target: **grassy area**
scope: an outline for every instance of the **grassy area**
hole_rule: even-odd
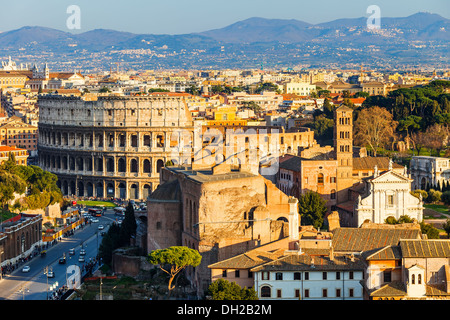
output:
[[[0,221],[4,221],[10,219],[12,217],[16,216],[17,214],[7,211],[6,211],[2,209],[0,209]]]
[[[115,207],[117,206],[113,203],[108,201],[91,201],[87,200],[85,201],[77,201],[77,204],[82,204],[88,206],[105,207]]]
[[[444,214],[450,214],[448,206],[444,205],[432,204],[425,204],[424,207]]]

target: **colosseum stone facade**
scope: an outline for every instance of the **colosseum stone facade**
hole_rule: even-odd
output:
[[[194,129],[192,118],[182,98],[174,96],[143,96],[139,97],[117,96],[100,96],[95,99],[86,99],[82,97],[71,97],[55,95],[39,96],[39,163],[40,167],[57,175],[59,185],[64,195],[74,195],[82,197],[112,197],[128,199],[145,199],[159,185],[159,170],[169,160],[173,160],[173,146],[177,144],[177,136],[179,131],[191,133]]]

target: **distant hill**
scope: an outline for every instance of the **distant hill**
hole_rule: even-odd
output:
[[[448,44],[450,40],[450,20],[436,14],[420,12],[406,17],[382,17],[380,30],[368,30],[366,17],[333,20],[325,23],[313,24],[293,19],[270,19],[255,17],[234,23],[225,27],[197,33],[175,35],[155,34],[139,34],[103,29],[97,29],[78,34],[37,26],[28,26],[15,30],[0,32],[0,54],[12,55],[25,52],[42,60],[42,52],[48,53],[48,61],[66,59],[70,56],[73,61],[82,60],[78,65],[83,65],[89,62],[89,54],[96,52],[111,55],[112,50],[121,56],[108,58],[133,63],[133,67],[140,67],[142,57],[138,54],[133,58],[130,53],[116,52],[131,49],[146,49],[147,55],[152,52],[145,65],[155,65],[159,67],[186,67],[198,65],[246,65],[250,64],[259,65],[263,61],[277,65],[290,65],[301,62],[312,63],[372,63],[378,65],[385,62],[414,64],[435,62],[448,63]],[[378,49],[367,49],[377,45]],[[416,46],[416,41],[423,42]],[[419,51],[419,47],[426,48]]]

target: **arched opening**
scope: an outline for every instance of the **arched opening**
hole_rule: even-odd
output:
[[[113,183],[109,183],[108,182],[106,191],[107,193],[107,197],[115,197],[114,186],[114,184]]]
[[[123,158],[119,158],[118,163],[118,171],[121,172],[126,172],[126,164],[124,159]]]
[[[164,164],[163,160],[159,159],[157,162],[156,166],[156,170],[159,174],[160,173],[160,169],[164,166]]]
[[[91,182],[87,182],[89,183],[86,183],[86,196],[89,197],[93,197],[93,184]]]
[[[130,172],[137,173],[138,171],[138,163],[136,159],[131,159],[130,164]]]
[[[130,191],[129,198],[132,199],[139,199],[139,197],[138,186],[136,184],[132,184],[130,187]]]
[[[146,159],[143,162],[143,172],[146,173],[151,173],[151,165],[150,160]]]
[[[107,158],[106,162],[107,172],[114,172],[114,159],[112,158]]]
[[[96,184],[96,196],[100,198],[102,198],[104,196],[103,191],[103,184],[100,182]]]
[[[151,186],[149,184],[145,184],[143,187],[143,199],[146,200],[151,193]]]
[[[270,286],[262,286],[261,288],[261,292],[260,296],[263,297],[269,297],[267,298],[271,297],[271,290]]]
[[[126,198],[126,188],[124,183],[120,183],[119,186],[119,197],[123,199]]]

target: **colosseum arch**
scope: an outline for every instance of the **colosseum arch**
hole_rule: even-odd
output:
[[[144,159],[143,164],[143,172],[146,173],[151,173],[151,161],[148,159]]]
[[[117,166],[118,172],[122,172],[122,173],[126,172],[126,164],[125,159],[121,157],[121,158],[118,159]]]

